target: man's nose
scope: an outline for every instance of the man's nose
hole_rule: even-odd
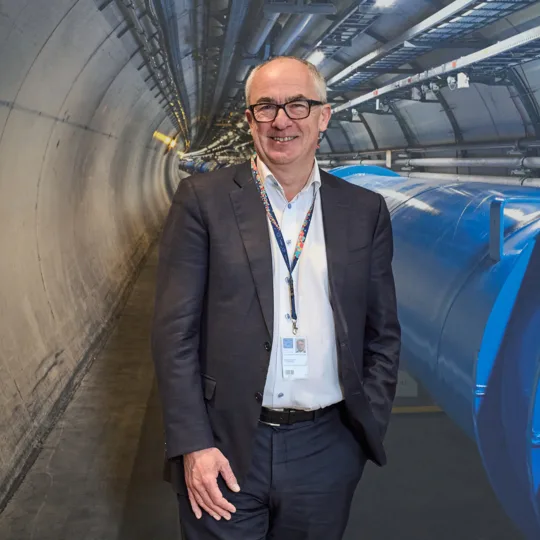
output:
[[[278,128],[282,128],[287,126],[291,124],[291,120],[290,119],[283,108],[279,108],[277,112],[276,118],[274,120],[273,125]]]

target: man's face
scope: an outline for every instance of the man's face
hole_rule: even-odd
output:
[[[255,121],[250,109],[246,110],[246,117],[249,124],[257,153],[267,164],[286,165],[300,163],[313,160],[317,148],[319,132],[326,130],[331,114],[331,107],[326,104],[322,106],[312,106],[310,115],[306,119],[293,120],[288,117],[283,109],[279,110],[275,120],[263,123]],[[307,67],[294,59],[279,59],[261,68],[256,74],[252,82],[249,105],[266,102],[283,104],[294,99],[302,98],[320,101],[314,81]]]

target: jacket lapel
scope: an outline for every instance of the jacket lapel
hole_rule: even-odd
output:
[[[273,284],[272,257],[267,219],[257,188],[251,176],[250,163],[245,163],[238,168],[234,180],[238,187],[231,191],[230,195],[237,222],[249,262],[262,312],[269,334],[273,336]],[[321,181],[321,204],[323,211],[323,224],[325,236],[328,270],[332,303],[336,317],[342,322],[337,326],[346,331],[346,327],[339,313],[341,309],[338,300],[342,291],[347,257],[347,219],[349,206],[345,190],[339,189],[339,181],[335,177],[320,169]]]
[[[252,178],[249,162],[240,166],[234,179],[238,187],[231,191],[230,195],[237,222],[249,262],[262,312],[269,334],[273,337],[273,272],[271,246],[266,213],[256,186]]]
[[[338,178],[320,169],[321,183],[321,204],[323,212],[323,224],[325,236],[331,302],[337,322],[337,327],[346,333],[339,338],[346,338],[347,329],[344,316],[342,315],[339,300],[343,291],[346,264],[348,255],[347,246],[347,228],[349,201],[346,196],[347,190],[340,188]]]

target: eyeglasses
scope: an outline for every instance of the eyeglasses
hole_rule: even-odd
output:
[[[296,120],[307,118],[310,114],[312,106],[324,105],[324,102],[307,99],[298,99],[283,104],[267,103],[261,103],[248,106],[257,122],[271,122],[275,120],[280,109],[284,110],[286,115],[291,119]]]

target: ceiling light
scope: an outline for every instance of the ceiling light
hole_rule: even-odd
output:
[[[386,8],[391,7],[395,2],[395,0],[376,0],[375,7]]]
[[[460,88],[468,88],[469,86],[469,78],[467,74],[462,72],[459,72],[457,76],[457,87]]]
[[[311,63],[315,65],[317,65],[324,60],[325,56],[323,52],[319,50],[317,50],[310,55],[307,60]]]

